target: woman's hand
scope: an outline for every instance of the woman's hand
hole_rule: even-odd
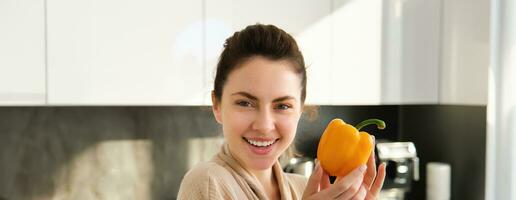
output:
[[[370,200],[376,199],[383,185],[385,178],[386,174],[385,169],[386,171],[386,164],[384,163],[380,164],[378,168],[378,172],[377,174],[375,163],[375,155],[374,150],[373,150],[370,157],[369,158],[367,164],[368,168],[363,180],[363,185],[367,192],[365,199]],[[374,142],[374,138],[373,136],[373,140]]]
[[[374,150],[367,163],[367,168],[364,164],[343,177],[338,177],[334,184],[330,184],[329,176],[322,168],[318,161],[312,174],[309,179],[303,195],[303,200],[328,199],[362,199],[373,200],[378,196],[385,178],[385,164],[383,163],[379,166],[377,174],[375,163]]]

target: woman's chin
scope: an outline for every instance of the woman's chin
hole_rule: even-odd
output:
[[[274,159],[260,159],[258,160],[254,160],[250,161],[249,166],[251,168],[254,170],[265,170],[269,169],[275,164],[276,160]]]

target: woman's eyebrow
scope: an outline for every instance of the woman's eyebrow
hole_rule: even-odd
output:
[[[231,95],[231,96],[236,95],[241,95],[246,97],[252,100],[258,100],[258,98],[246,92],[240,91],[241,92],[236,92],[232,94]]]
[[[239,95],[244,96],[252,100],[258,100],[258,98],[246,92],[240,91],[241,92],[236,92],[230,95],[233,95],[231,96],[235,95]],[[285,100],[294,99],[295,99],[294,97],[290,96],[287,95],[287,96],[280,97],[273,100],[273,102],[280,102]]]
[[[290,96],[282,96],[284,97],[280,97],[273,100],[273,102],[280,102],[285,100],[294,99],[296,99],[294,97]]]

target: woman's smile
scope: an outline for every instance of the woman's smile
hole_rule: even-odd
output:
[[[242,137],[243,140],[247,143],[249,147],[248,149],[253,153],[259,155],[265,155],[272,151],[275,146],[276,142],[280,139],[278,137],[277,139],[271,138],[254,138]]]

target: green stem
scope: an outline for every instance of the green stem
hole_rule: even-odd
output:
[[[366,120],[365,120],[356,125],[357,130],[359,130],[364,127],[368,125],[375,124],[376,124],[378,129],[384,129],[386,126],[385,122],[383,120],[377,119],[368,119]]]

